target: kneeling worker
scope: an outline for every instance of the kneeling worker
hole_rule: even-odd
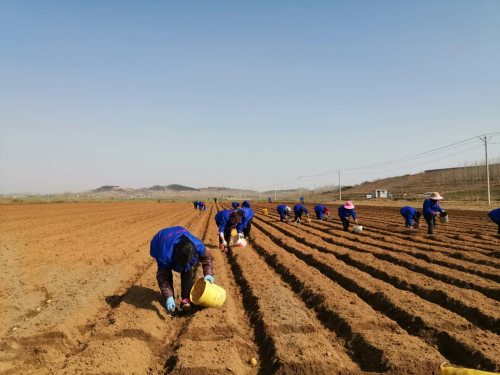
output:
[[[250,208],[250,203],[249,201],[245,201],[242,203],[242,207]]]
[[[281,205],[277,206],[277,212],[279,213],[281,222],[286,221],[287,221],[289,216],[290,216],[291,210],[291,208],[285,205]]]
[[[293,209],[295,217],[294,219],[295,221],[296,222],[300,224],[301,218],[304,211],[309,219],[309,212],[305,206],[301,204],[296,204]]]
[[[416,209],[409,206],[404,206],[406,207],[401,208],[400,212],[401,214],[405,219],[405,226],[408,228],[412,229],[413,221],[414,219],[416,223],[419,223],[419,220],[421,216],[421,212]]]
[[[150,250],[150,255],[156,259],[158,267],[157,274],[157,280],[162,295],[166,300],[166,307],[169,312],[174,312],[176,308],[174,297],[173,276],[172,271],[181,273],[181,300],[180,309],[184,312],[190,311],[191,307],[189,298],[193,283],[192,276],[192,267],[200,260],[203,270],[205,282],[209,281],[214,284],[213,269],[213,264],[211,255],[202,242],[183,227],[177,226],[163,229],[157,233],[151,241]]]
[[[323,215],[327,215],[329,218],[329,209],[327,206],[323,205],[316,205],[314,208],[315,214],[316,212],[317,219],[322,220],[323,220]]]

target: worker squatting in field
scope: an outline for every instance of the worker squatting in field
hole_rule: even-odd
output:
[[[173,313],[177,309],[174,297],[173,275],[172,270],[181,274],[181,300],[180,309],[184,312],[190,311],[190,293],[193,283],[193,276],[192,271],[193,267],[199,260],[202,265],[205,282],[214,282],[212,256],[201,241],[184,228],[179,226],[162,229],[157,233],[151,241],[150,250],[150,255],[157,260],[157,280],[162,295],[166,300],[165,304],[168,311]]]

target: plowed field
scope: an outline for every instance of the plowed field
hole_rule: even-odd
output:
[[[97,204],[4,205],[0,209],[0,373],[112,374],[255,374],[260,373],[313,374],[437,374],[441,363],[446,361],[454,365],[500,372],[500,240],[496,234],[496,227],[483,212],[450,210],[450,224],[437,224],[437,235],[428,237],[425,229],[405,230],[403,219],[395,208],[360,207],[356,211],[364,228],[362,233],[343,232],[338,219],[297,224],[280,222],[274,205],[251,203],[255,213],[250,243],[246,248],[232,248],[227,256],[218,249],[218,231],[213,218],[218,209],[229,208],[229,204],[215,205],[209,202],[207,211],[200,212],[187,203],[133,203]],[[215,282],[227,291],[227,301],[221,309],[195,309],[190,315],[171,317],[167,313],[156,283],[156,264],[149,254],[149,242],[159,229],[180,224],[203,240],[214,259]],[[261,215],[262,208],[269,208],[269,216]],[[197,277],[202,277],[202,269],[197,267]]]

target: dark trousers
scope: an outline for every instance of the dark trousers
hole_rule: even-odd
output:
[[[231,233],[232,227],[228,227],[230,228],[226,228],[226,230],[224,232],[225,241],[229,244],[229,242],[231,237]],[[219,244],[222,244],[223,241],[222,240],[219,235]]]
[[[181,296],[182,300],[191,298],[190,297],[190,292],[192,288],[193,284],[193,270],[192,268],[187,272],[181,272]],[[170,272],[169,281],[173,293],[175,298],[175,293],[173,279],[173,272]]]
[[[348,231],[349,226],[350,222],[351,221],[347,218],[342,218],[341,216],[341,220],[343,225],[343,229],[344,231]]]
[[[405,219],[405,226],[407,227],[411,227],[410,223],[410,219],[406,218]]]
[[[193,284],[193,277],[192,268],[187,272],[181,272],[181,296],[182,300],[191,298],[190,297],[190,292],[192,288]]]
[[[245,227],[242,231],[245,238],[246,239],[248,239],[250,235],[252,224],[253,219],[251,219],[247,224],[246,229]]]
[[[428,234],[434,234],[435,230],[435,216],[431,215],[424,215],[424,218],[428,226]]]

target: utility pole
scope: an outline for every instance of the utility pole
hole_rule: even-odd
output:
[[[341,203],[342,199],[341,186],[341,172],[340,170],[338,171],[339,177],[339,200]]]
[[[488,205],[492,204],[491,203],[490,186],[489,173],[489,169],[487,147],[487,137],[485,134],[484,139],[479,138],[483,141],[485,145],[485,151],[486,169],[487,187]]]
[[[299,201],[301,196],[302,196],[301,191],[301,178],[299,175]]]

